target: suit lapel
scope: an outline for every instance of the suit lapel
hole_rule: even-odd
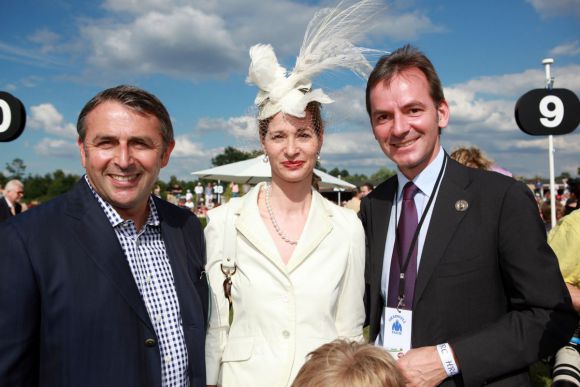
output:
[[[371,258],[371,272],[374,291],[380,292],[381,281],[383,269],[386,239],[387,233],[396,187],[397,179],[396,176],[386,181],[382,189],[374,194],[370,202],[370,212],[371,228],[373,231],[371,244],[374,248]],[[387,260],[390,262],[390,258]]]
[[[257,204],[258,196],[260,190],[263,184],[260,184],[243,197],[243,203],[236,210],[237,219],[235,220],[235,224],[237,231],[262,254],[283,272],[286,272],[286,268],[268,231],[265,226],[261,218]]]
[[[167,205],[156,199],[155,203],[160,217],[162,238],[164,242],[168,259],[170,263],[173,275],[175,288],[180,307],[180,312],[184,325],[199,325],[194,323],[200,320],[195,318],[195,312],[200,310],[198,305],[196,308],[194,297],[197,293],[193,285],[195,281],[191,276],[191,271],[188,267],[188,252],[183,233],[184,227],[183,222],[187,221],[182,218],[181,214],[176,212],[170,213]],[[192,239],[195,236],[191,235]]]
[[[72,218],[71,239],[76,240],[85,252],[111,281],[134,311],[147,326],[153,329],[151,322],[125,256],[119,243],[116,235],[109,221],[85,182],[82,178],[75,186],[71,192],[66,214]]]
[[[262,220],[257,206],[258,194],[261,185],[258,186],[244,197],[244,202],[238,212],[238,218],[235,223],[238,231],[257,249],[265,256],[283,273],[289,273],[296,269],[324,239],[332,231],[331,213],[326,207],[325,199],[317,192],[313,192],[312,201],[307,220],[300,239],[292,256],[287,265],[284,265],[276,246]]]
[[[433,211],[422,254],[415,290],[414,303],[419,301],[424,291],[435,268],[439,263],[450,241],[461,221],[468,211],[458,211],[455,207],[458,200],[464,200],[471,205],[471,200],[472,196],[466,189],[470,182],[466,169],[449,158],[447,169],[443,178],[439,192],[435,202]]]
[[[290,260],[287,265],[288,272],[292,272],[312,253],[332,230],[333,227],[330,219],[332,214],[326,206],[325,200],[319,193],[314,191],[312,195],[312,200],[311,205],[306,223],[299,241],[294,251]]]

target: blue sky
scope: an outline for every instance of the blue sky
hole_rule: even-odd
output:
[[[160,176],[165,179],[174,174],[182,179],[191,179],[190,171],[210,167],[210,159],[229,145],[248,150],[258,148],[253,105],[257,89],[244,83],[249,63],[248,48],[257,43],[272,43],[281,63],[288,68],[292,67],[308,22],[316,10],[333,2],[279,0],[270,2],[261,0],[3,0],[0,16],[0,90],[13,94],[23,102],[27,111],[27,127],[22,136],[11,143],[0,143],[0,170],[17,156],[25,161],[28,173],[42,174],[59,169],[73,173],[82,173],[76,142],[75,125],[78,113],[86,101],[102,89],[123,83],[134,84],[153,92],[165,103],[173,119],[177,144],[170,162]],[[528,90],[545,86],[542,58],[553,57],[554,87],[567,88],[580,95],[580,0],[385,1],[385,11],[378,16],[378,23],[361,45],[387,51],[411,42],[431,57],[440,75],[451,110],[451,121],[441,138],[448,152],[461,145],[477,145],[500,165],[518,175],[548,175],[547,156],[547,138],[527,136],[517,128],[513,115],[516,99]],[[314,86],[322,88],[336,101],[325,109],[327,125],[321,165],[329,169],[336,167],[370,175],[382,166],[395,167],[382,153],[372,135],[364,107],[364,80],[343,71],[324,75],[314,80]],[[575,173],[580,164],[580,133],[556,137],[555,170]]]

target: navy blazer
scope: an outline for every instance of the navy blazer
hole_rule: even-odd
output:
[[[420,347],[450,342],[458,360],[461,374],[444,381],[445,386],[479,386],[485,383],[496,386],[529,386],[527,366],[563,345],[572,336],[578,317],[571,307],[571,300],[563,281],[555,255],[547,244],[545,232],[532,192],[523,184],[500,174],[464,167],[450,158],[433,209],[418,271],[413,306],[412,347]],[[370,340],[374,341],[379,331],[383,303],[380,291],[386,237],[397,181],[396,175],[380,185],[361,202],[361,214],[367,242],[366,291],[365,300],[370,328]],[[455,208],[459,199],[468,202],[468,208]]]
[[[0,222],[5,220],[8,219],[13,216],[13,215],[7,202],[5,198],[6,197],[0,197]],[[18,213],[20,212],[18,206],[15,206],[16,212]]]
[[[161,386],[161,357],[156,335],[124,254],[113,229],[85,181],[81,179],[70,192],[0,224],[0,382],[0,386],[143,386]],[[191,213],[154,197],[160,218],[162,235],[173,273],[188,354],[191,386],[205,386],[204,352],[208,294],[207,283],[203,270],[205,262],[205,244],[200,223]]]

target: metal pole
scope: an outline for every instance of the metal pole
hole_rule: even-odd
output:
[[[551,227],[554,227],[556,224],[556,200],[555,187],[554,164],[554,152],[553,135],[549,135],[548,140],[549,150],[548,148],[549,164],[550,186],[550,197],[551,219]],[[551,71],[550,65],[554,63],[554,58],[547,58],[542,61],[542,63],[545,67],[546,83],[546,89],[551,90],[553,86],[554,80],[551,76]]]

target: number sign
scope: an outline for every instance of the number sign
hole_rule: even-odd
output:
[[[19,100],[7,92],[0,92],[0,142],[6,142],[14,140],[20,136],[24,129],[26,120],[26,115],[24,107],[20,100]]]
[[[515,108],[515,115],[516,121],[520,129],[526,133],[532,135],[560,135],[573,132],[577,127],[580,121],[580,101],[574,92],[566,89],[535,89],[526,93],[518,99]]]

